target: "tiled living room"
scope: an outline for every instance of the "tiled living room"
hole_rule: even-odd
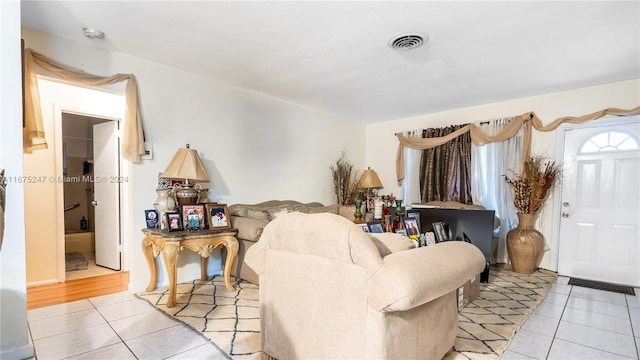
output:
[[[31,332],[39,359],[61,358],[90,359],[227,359],[226,353],[193,328],[184,325],[184,321],[175,320],[155,308],[148,302],[128,292],[124,292],[28,311]],[[631,296],[567,285],[568,279],[560,276],[553,284],[547,296],[535,310],[510,342],[500,359],[636,359],[639,340],[636,334],[634,349],[634,335],[640,331],[640,303],[637,296]],[[486,349],[478,348],[478,353],[446,357],[449,359],[476,359],[499,358],[486,353]],[[236,355],[231,358],[260,358],[255,356]],[[52,326],[59,330],[52,333]],[[237,349],[238,354],[244,349]]]
[[[0,357],[9,359],[232,358],[606,359],[639,358],[640,308],[638,294],[640,172],[640,5],[636,2],[361,2],[85,1],[0,1],[1,76],[0,170],[5,171],[1,196],[0,257],[1,316]],[[65,265],[68,247],[65,219],[92,233],[92,262],[128,282],[111,294],[82,296],[61,304],[33,307],[28,302],[37,289],[73,284]],[[67,160],[74,157],[90,169],[90,188],[65,171]],[[67,133],[70,116],[84,119],[87,136]],[[70,206],[63,195],[72,188],[83,193],[83,207]],[[342,158],[352,168],[337,177],[334,168]],[[188,158],[189,174],[176,170],[181,154]],[[583,278],[607,291],[572,284]],[[87,294],[107,281],[93,276]],[[373,183],[364,175],[376,173]]]

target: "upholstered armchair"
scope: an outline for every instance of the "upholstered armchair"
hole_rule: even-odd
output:
[[[279,359],[364,359],[441,359],[453,346],[458,328],[458,317],[455,291],[473,276],[481,272],[485,266],[485,258],[478,248],[468,243],[453,241],[415,249],[410,239],[396,234],[366,234],[350,221],[335,214],[312,214],[290,213],[278,217],[266,226],[260,240],[247,253],[245,261],[259,276],[262,348],[264,353]]]

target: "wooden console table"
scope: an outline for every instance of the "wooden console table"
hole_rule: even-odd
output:
[[[150,281],[146,292],[156,289],[157,273],[155,258],[162,252],[169,279],[169,298],[167,302],[167,307],[174,307],[176,295],[177,261],[180,252],[185,248],[198,253],[201,257],[201,280],[207,280],[206,268],[209,256],[214,249],[223,245],[227,251],[224,269],[224,280],[227,291],[235,291],[230,279],[233,264],[237,259],[239,244],[236,235],[238,231],[234,229],[226,230],[209,230],[169,232],[155,229],[141,229],[145,236],[142,242],[142,249],[150,271]]]

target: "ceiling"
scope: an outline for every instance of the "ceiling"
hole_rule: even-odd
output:
[[[23,25],[99,47],[129,54],[232,85],[364,123],[371,123],[578,88],[640,77],[640,2],[603,1],[509,2],[480,1],[468,2],[333,1],[329,2],[167,1],[23,1],[21,5]],[[394,51],[387,45],[394,35],[415,31],[429,37],[427,44],[410,51]],[[81,34],[84,27],[96,28],[107,34],[104,40],[88,40]]]

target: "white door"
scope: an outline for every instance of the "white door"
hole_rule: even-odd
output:
[[[640,151],[638,146],[640,137],[640,120],[636,118],[628,123],[604,126],[594,126],[564,130],[564,170],[561,191],[561,212],[558,269],[560,275],[630,286],[640,287],[640,242],[639,238],[640,168]]]
[[[120,271],[121,264],[120,241],[119,157],[117,131],[118,121],[107,121],[93,126],[94,175],[94,200],[93,204],[95,209],[95,234],[96,264],[105,267]]]

